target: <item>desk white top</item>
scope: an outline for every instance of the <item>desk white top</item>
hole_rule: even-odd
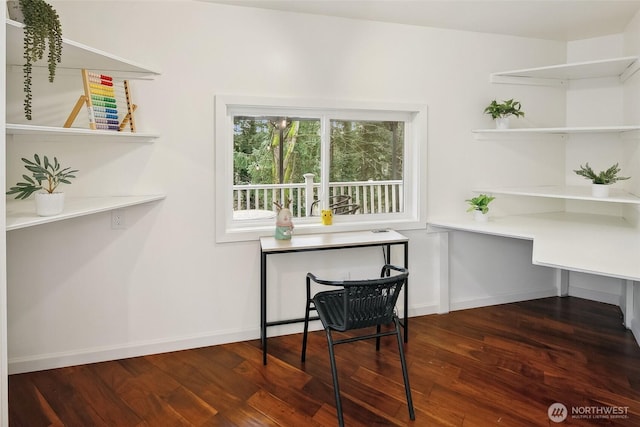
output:
[[[640,281],[640,231],[623,218],[600,215],[560,212],[551,213],[509,216],[492,218],[486,223],[476,222],[470,217],[455,219],[436,219],[428,221],[431,227],[443,228],[517,238],[533,240],[532,264],[540,265],[631,280]]]
[[[393,230],[387,230],[385,231],[362,231],[298,235],[294,234],[290,240],[278,240],[271,236],[260,238],[261,250],[265,253],[270,253],[284,251],[299,251],[317,249],[324,249],[361,246],[390,244],[408,242],[409,238]]]

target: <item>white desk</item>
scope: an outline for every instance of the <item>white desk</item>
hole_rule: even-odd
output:
[[[293,253],[298,252],[382,246],[387,248],[385,263],[391,263],[391,245],[402,245],[404,249],[404,267],[408,269],[408,238],[393,230],[389,230],[381,232],[365,231],[298,235],[294,234],[290,240],[278,240],[273,237],[260,237],[261,255],[261,340],[263,352],[263,364],[267,364],[267,327],[292,323],[303,322],[305,318],[290,319],[274,321],[267,321],[267,256],[272,254]],[[404,292],[404,318],[402,324],[404,328],[404,338],[406,343],[408,336],[408,280]]]
[[[551,267],[559,269],[600,275],[622,279],[626,282],[625,304],[621,307],[625,318],[625,326],[630,327],[632,318],[633,282],[640,281],[640,231],[621,217],[576,213],[557,212],[551,213],[519,215],[491,218],[489,222],[483,223],[473,221],[470,217],[435,219],[429,220],[429,226],[434,228],[465,231],[514,238],[533,240],[532,264]],[[568,283],[566,277],[561,275],[558,285],[561,295],[566,295]],[[448,292],[448,283],[442,283],[442,292]],[[448,253],[441,253],[442,257],[448,259]]]

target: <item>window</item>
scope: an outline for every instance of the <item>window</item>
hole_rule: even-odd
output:
[[[274,233],[275,204],[287,205],[293,214],[296,233],[305,233],[382,228],[424,228],[426,223],[426,185],[425,181],[426,153],[426,107],[419,105],[385,105],[369,103],[338,102],[217,96],[216,101],[215,135],[216,157],[216,231],[218,241],[247,240]],[[319,215],[321,209],[331,209],[334,213],[333,227],[322,227]]]

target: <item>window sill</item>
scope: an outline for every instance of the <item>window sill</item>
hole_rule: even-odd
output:
[[[293,235],[331,233],[383,229],[392,229],[398,231],[407,230],[426,229],[426,222],[410,219],[380,220],[376,220],[352,222],[337,222],[335,216],[333,225],[327,226],[320,224],[320,217],[315,217],[310,220],[306,219],[294,221],[294,231]],[[273,235],[275,230],[275,223],[265,224],[262,222],[254,226],[244,225],[241,227],[234,227],[233,224],[225,230],[217,233],[216,238],[217,243],[227,243],[249,241],[257,241],[261,237]]]

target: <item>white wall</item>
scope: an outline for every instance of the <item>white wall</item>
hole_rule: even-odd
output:
[[[634,76],[627,81],[626,85],[624,101],[625,109],[625,117],[630,123],[637,119],[640,115],[640,72],[636,72]],[[625,55],[640,55],[640,13],[637,13],[627,28],[624,34],[624,49]],[[637,341],[640,342],[640,285],[636,281],[634,284],[633,319],[631,328]],[[629,147],[628,156],[636,167],[635,173],[640,177],[640,150],[638,150],[637,145]],[[635,194],[640,194],[640,180],[637,180],[634,187],[632,189]]]
[[[637,73],[622,86],[617,78],[605,78],[597,80],[573,81],[567,93],[567,121],[569,125],[580,126],[607,125],[629,125],[637,122],[637,118],[640,113],[638,106],[640,73]],[[629,138],[624,139],[616,135],[572,135],[567,142],[566,167],[568,184],[583,183],[583,178],[578,177],[571,171],[587,161],[597,170],[601,170],[619,162],[623,176],[632,176],[630,180],[620,182],[614,185],[640,195],[640,159],[637,147],[637,139]],[[625,33],[571,42],[567,44],[567,53],[568,61],[575,62],[625,56],[640,55],[639,13],[629,26]],[[621,304],[624,298],[622,280],[607,277],[571,272],[569,278],[569,295],[592,299],[613,304]],[[633,208],[602,204],[573,202],[567,204],[567,210],[586,211],[594,213],[612,214],[634,218]]]
[[[7,302],[6,297],[7,293],[6,278],[6,236],[4,232],[0,232],[0,237],[0,426],[8,426],[8,387],[7,342],[7,316],[6,312]],[[5,125],[5,88],[6,82],[4,74],[0,73],[0,91],[3,95],[0,99],[0,125],[3,129]],[[0,198],[0,229],[4,230],[6,226],[6,217],[5,200]],[[5,132],[0,133],[0,164],[5,165]],[[2,7],[0,11],[0,21],[4,22],[6,18],[6,8]],[[6,46],[6,35],[4,31],[0,35],[0,46]],[[0,60],[0,70],[5,70],[6,57],[2,54]],[[0,188],[5,188],[5,174],[0,174]]]
[[[111,230],[109,214],[100,214],[7,233],[9,359],[11,372],[17,372],[259,337],[259,250],[257,242],[216,244],[214,233],[214,183],[213,96],[219,94],[333,98],[427,103],[429,108],[429,216],[467,209],[464,201],[475,185],[547,179],[539,171],[550,169],[548,158],[564,163],[564,153],[552,144],[537,146],[477,143],[469,131],[493,125],[482,111],[492,98],[521,100],[528,116],[520,125],[560,126],[565,120],[565,94],[557,89],[489,85],[490,72],[565,62],[566,45],[558,42],[294,14],[196,2],[127,2],[127,8],[106,6],[112,2],[51,1],[61,16],[65,36],[161,70],[162,75],[152,82],[132,82],[138,128],[162,134],[156,143],[57,142],[53,143],[7,141],[9,184],[21,174],[19,158],[37,151],[58,155],[64,162],[80,169],[78,181],[65,189],[71,194],[137,193],[166,192],[166,201],[126,209],[127,230]],[[458,308],[512,299],[551,290],[552,271],[530,265],[530,243],[455,233],[452,239],[451,303]],[[298,315],[303,309],[302,283],[307,270],[334,275],[347,268],[354,276],[367,274],[381,262],[380,253],[369,250],[335,253],[287,255],[270,260],[270,296],[274,315]],[[439,299],[438,238],[422,229],[405,233],[410,237],[411,315],[437,312]],[[60,75],[61,95],[45,96],[47,85],[34,95],[36,116],[43,110],[42,121],[58,125],[65,119],[81,91],[79,75]],[[21,121],[20,73],[12,73],[7,116],[13,121]],[[526,201],[508,199],[496,202],[496,210],[537,208]],[[299,330],[298,325],[279,332]]]

